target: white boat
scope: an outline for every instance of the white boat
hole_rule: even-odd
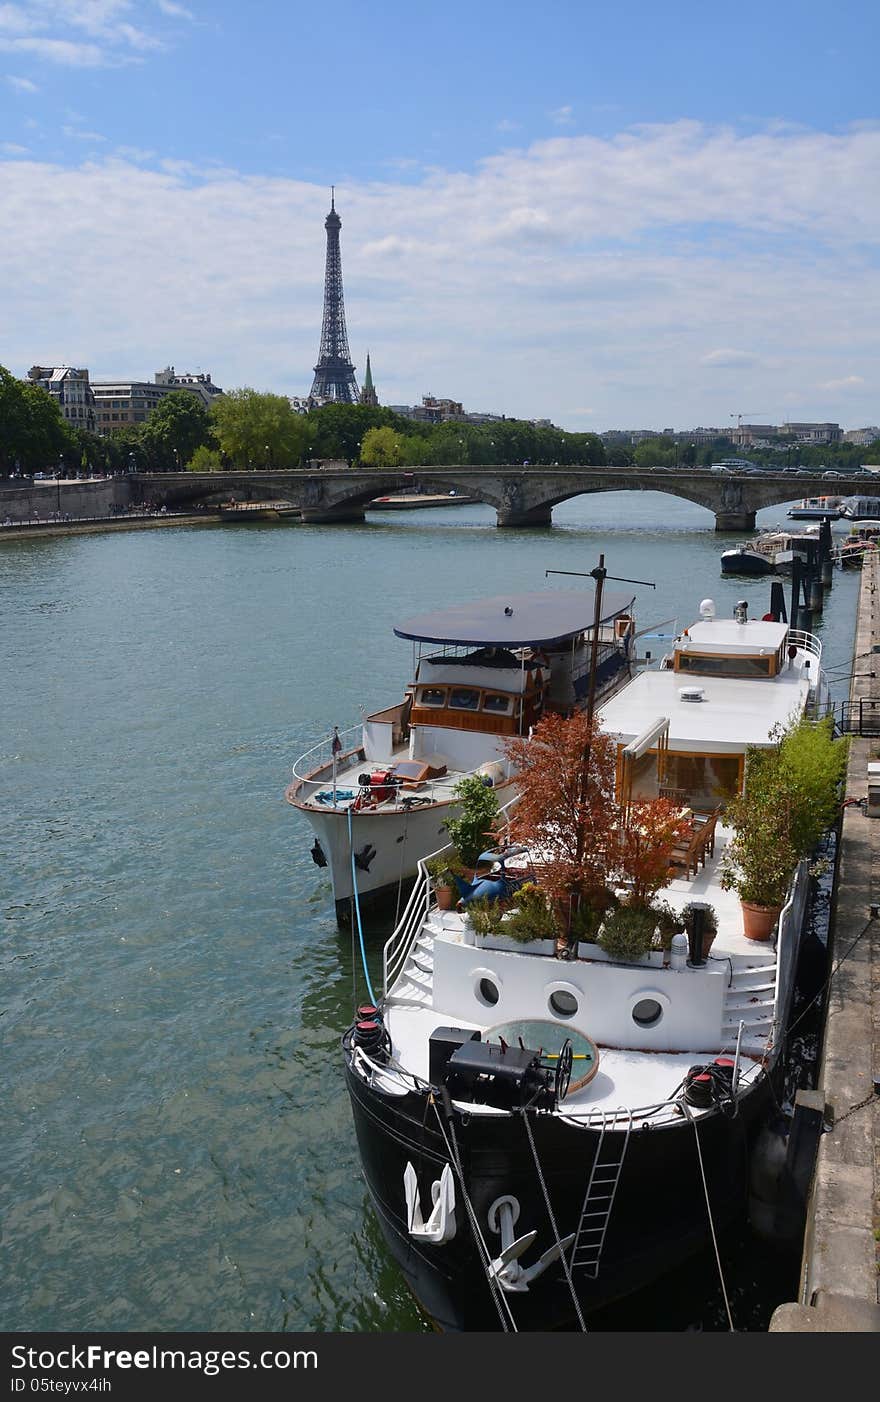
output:
[[[393,895],[415,877],[419,860],[446,842],[445,821],[457,813],[456,785],[465,775],[478,773],[496,790],[503,806],[514,796],[514,775],[505,755],[506,738],[526,734],[546,710],[569,713],[587,702],[596,608],[593,591],[548,591],[490,598],[411,618],[394,627],[395,635],[415,643],[413,671],[402,701],[366,716],[361,725],[328,737],[297,760],[286,797],[308,820],[316,836],[311,852],[317,865],[329,868],[339,922],[349,923],[355,880],[360,904]],[[604,594],[596,646],[596,695],[599,699],[629,678],[634,657],[633,595],[619,592]]]
[[[793,519],[836,519],[843,514],[843,498],[838,495],[823,495],[804,498],[798,505],[789,509],[787,515]]]
[[[772,943],[745,938],[738,898],[719,884],[719,867],[729,836],[717,806],[741,790],[747,747],[772,745],[774,728],[822,703],[826,696],[819,640],[782,623],[749,620],[743,604],[732,619],[719,619],[705,600],[700,621],[680,635],[659,669],[641,673],[600,708],[601,725],[618,746],[619,775],[633,797],[672,793],[695,814],[713,814],[711,839],[660,894],[678,911],[692,899],[713,904],[718,931],[706,962],[699,948],[652,953],[634,964],[610,959],[596,943],[580,944],[574,959],[555,959],[552,944],[536,948],[476,932],[466,912],[437,910],[424,864],[403,918],[384,949],[383,992],[374,1006],[363,1008],[343,1039],[345,1071],[365,1178],[386,1240],[414,1294],[441,1329],[544,1329],[586,1319],[591,1311],[646,1285],[694,1252],[743,1219],[749,1155],[779,1093],[783,1046],[809,882],[807,863],[800,864]],[[526,871],[535,853],[507,857]]]
[[[843,500],[840,514],[848,519],[855,520],[875,519],[880,515],[880,496],[872,496],[852,495]]]

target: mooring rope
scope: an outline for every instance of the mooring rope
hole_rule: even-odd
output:
[[[565,1254],[553,1211],[545,1179],[542,1171],[529,1120],[527,1109],[524,1107],[522,1113],[538,1177],[557,1247],[559,1248],[561,1260],[581,1332],[587,1332],[586,1326],[573,1280],[570,1265]]]
[[[698,1160],[703,1187],[713,1246],[730,1332],[735,1332],[727,1291],[722,1268],[712,1213],[699,1136],[697,1120],[692,1115],[686,1099],[682,1096],[680,1103],[684,1113],[694,1129]]]
[[[469,1219],[487,1277],[490,1289],[504,1332],[518,1332],[510,1306],[499,1283],[491,1271],[492,1256],[484,1238],[468,1193],[453,1126],[450,1124],[452,1144],[446,1134],[439,1108],[433,1093],[430,1098],[434,1108],[439,1128],[460,1184]]]
[[[369,998],[371,1003],[375,1006],[376,1000],[371,983],[365,950],[358,891],[353,843],[352,818],[352,810],[350,805],[347,811],[351,874],[353,895],[352,899],[356,917],[362,964]]]

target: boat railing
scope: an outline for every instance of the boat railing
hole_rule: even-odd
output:
[[[359,723],[333,735],[329,735],[298,758],[292,768],[293,781],[300,789],[303,797],[309,797],[313,791],[326,787],[327,777],[325,772],[318,780],[309,777],[317,771],[332,768],[333,748],[337,735],[342,748],[337,753],[338,763],[357,754],[362,747],[360,738],[363,724]]]
[[[383,996],[387,996],[389,989],[401,971],[414,941],[427,918],[431,901],[431,885],[426,863],[429,859],[450,848],[448,843],[444,848],[419,861],[416,880],[400,921],[384,946],[383,955]]]
[[[638,1107],[619,1106],[613,1109],[598,1107],[576,1114],[562,1106],[553,1111],[537,1111],[538,1114],[551,1113],[571,1127],[586,1130],[600,1130],[605,1133],[631,1128],[639,1122],[681,1123],[682,1098],[672,1098]],[[419,1091],[430,1091],[430,1085],[415,1073],[410,1071],[392,1058],[381,1062],[369,1056],[361,1046],[353,1048],[353,1063],[370,1085],[387,1080],[389,1073],[400,1077],[404,1083],[404,1088]],[[744,1094],[752,1083],[740,1080],[740,1094]],[[471,1108],[465,1103],[459,1102],[460,1108],[466,1112]],[[495,1113],[510,1115],[518,1111],[499,1111]]]
[[[815,635],[807,631],[791,628],[788,637],[789,644],[795,646],[820,660],[822,655],[822,641]]]
[[[400,921],[384,946],[383,955],[383,996],[386,996],[401,971],[412,946],[426,920],[431,907],[432,888],[427,863],[436,857],[453,851],[452,844],[448,843],[419,860],[416,880]],[[506,820],[507,813],[516,803],[515,797],[500,807],[496,827]]]

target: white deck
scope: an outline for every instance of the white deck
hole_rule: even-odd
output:
[[[711,677],[663,669],[641,674],[600,709],[601,728],[625,744],[639,736],[661,716],[669,719],[669,749],[678,752],[707,753],[741,753],[749,745],[768,745],[768,732],[777,724],[784,725],[792,716],[803,714],[810,688],[810,674],[803,670],[802,655],[776,678],[747,678]],[[701,702],[681,700],[680,689],[699,687],[705,695]],[[813,682],[818,678],[818,663],[813,658]]]

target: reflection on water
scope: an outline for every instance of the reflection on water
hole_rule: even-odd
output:
[[[6,651],[2,685],[0,859],[3,926],[0,1022],[5,1032],[2,1209],[6,1266],[0,1286],[0,1327],[9,1330],[427,1330],[366,1208],[337,1042],[359,996],[350,937],[336,930],[329,884],[310,860],[311,833],[282,799],[291,763],[309,745],[400,694],[411,652],[390,633],[398,617],[467,597],[545,587],[545,570],[590,570],[603,550],[610,573],[656,581],[657,589],[638,588],[638,626],[691,620],[707,594],[724,610],[746,596],[753,616],[766,610],[767,581],[722,579],[710,513],[668,497],[637,493],[581,499],[558,508],[553,529],[499,531],[485,508],[392,514],[354,527],[255,526],[5,542],[0,553],[0,596]],[[857,575],[839,575],[820,629],[831,664],[851,658]],[[690,1285],[681,1300],[669,1289],[645,1307],[649,1323],[609,1322],[607,1327],[721,1327],[695,1309]],[[739,1327],[763,1327],[754,1291],[745,1284]],[[381,959],[382,929],[370,937],[374,976]]]

